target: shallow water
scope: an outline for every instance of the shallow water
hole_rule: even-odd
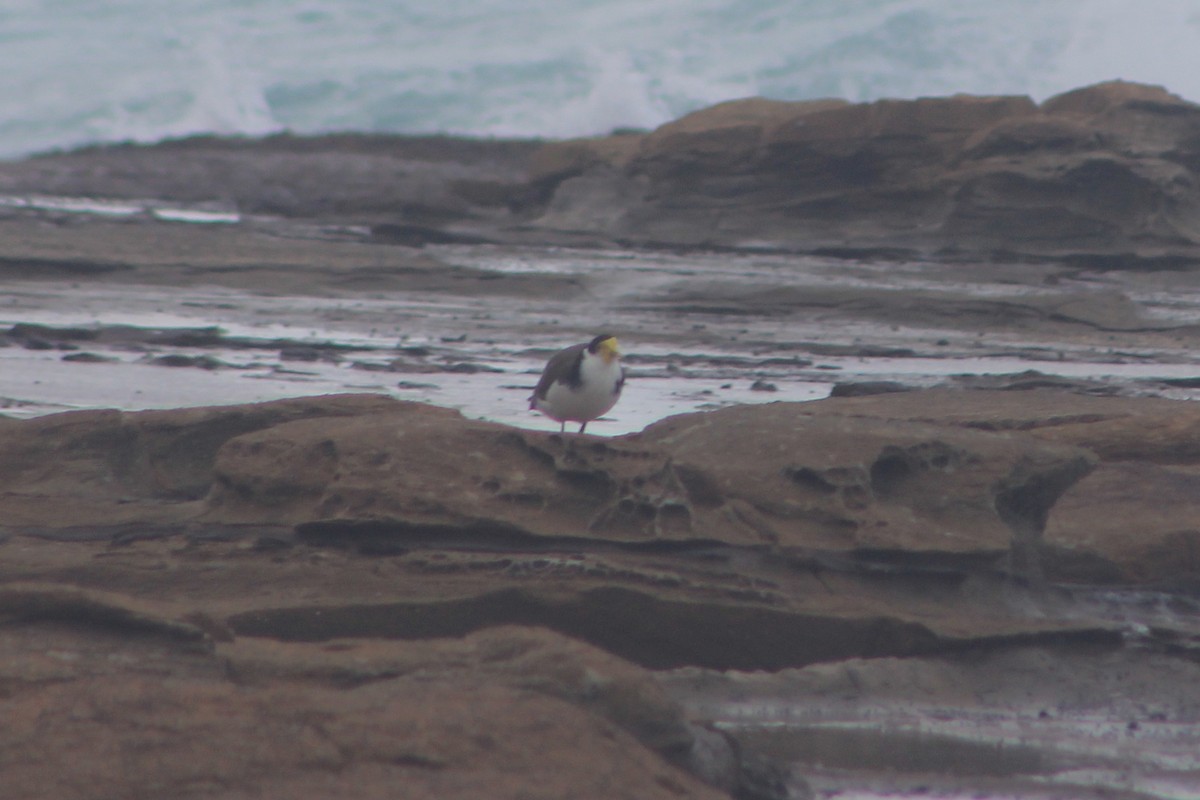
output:
[[[738,739],[744,748],[788,765],[796,780],[792,797],[804,797],[804,783],[819,797],[917,797],[1039,800],[1043,798],[1195,798],[1200,794],[1200,668],[1195,659],[1173,657],[1144,648],[1151,625],[1168,626],[1195,639],[1200,622],[1197,603],[1175,596],[1114,590],[1061,597],[1058,612],[1121,624],[1129,638],[1124,648],[1021,647],[932,658],[862,659],[770,673],[714,672],[690,667],[662,675],[667,689],[697,717],[708,719]]]
[[[1098,390],[1186,398],[1200,395],[1187,381],[1200,375],[1200,359],[1187,336],[1171,338],[1169,325],[1185,325],[1200,314],[1200,287],[1170,287],[1116,274],[1075,275],[1073,285],[981,279],[975,269],[920,263],[866,263],[782,255],[670,254],[488,246],[428,248],[431,254],[447,263],[493,271],[576,276],[587,289],[574,297],[465,296],[436,292],[364,292],[334,296],[252,293],[216,286],[187,289],[58,281],[9,281],[0,308],[0,327],[27,324],[106,331],[131,327],[130,335],[0,349],[0,396],[9,415],[28,416],[91,406],[136,409],[246,402],[300,395],[340,392],[378,392],[459,409],[468,416],[539,429],[558,427],[527,408],[527,398],[544,361],[556,349],[604,330],[619,334],[630,379],[620,404],[588,430],[604,436],[632,432],[668,415],[743,403],[810,400],[827,396],[835,384],[889,380],[917,388],[1035,370],[1043,375],[1087,381]],[[875,294],[936,293],[986,298],[1055,293],[1122,292],[1147,316],[1167,331],[1109,333],[1068,329],[1058,339],[1033,331],[976,331],[970,319],[931,325],[874,320],[852,307],[814,308],[771,303],[772,292],[834,285]],[[200,346],[161,343],[162,334],[219,328]],[[162,355],[191,366],[160,366]]]

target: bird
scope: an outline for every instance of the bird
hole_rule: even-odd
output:
[[[560,432],[565,433],[567,421],[581,423],[579,433],[584,433],[588,423],[609,411],[619,399],[625,380],[624,370],[621,365],[617,339],[611,334],[599,334],[589,342],[573,345],[558,352],[550,358],[530,399],[530,407],[561,423]]]

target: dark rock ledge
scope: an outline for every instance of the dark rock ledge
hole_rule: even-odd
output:
[[[1180,268],[1200,260],[1200,107],[1156,87],[1117,81],[1078,89],[1037,104],[1025,96],[954,97],[853,104],[838,100],[785,102],[756,98],[727,102],[683,117],[650,132],[551,143],[353,135],[311,137],[275,136],[260,140],[196,138],[148,146],[111,146],[43,156],[0,165],[0,194],[45,194],[206,204],[239,212],[367,227],[375,241],[406,245],[497,242],[571,245],[780,250],[857,258],[923,257],[956,260],[1051,260],[1102,268]],[[46,265],[65,271],[120,267],[65,260]]]
[[[1025,97],[955,97],[853,104],[834,100],[792,103],[755,98],[729,102],[688,115],[648,134],[553,144],[535,154],[532,181],[544,199],[544,212],[532,223],[539,228],[597,233],[639,244],[777,248],[851,257],[933,256],[974,259],[1062,259],[1097,266],[1180,266],[1200,259],[1200,107],[1155,87],[1114,81],[1069,92],[1038,105]]]
[[[609,440],[531,432],[465,419],[453,411],[366,395],[315,397],[254,405],[143,412],[84,411],[0,424],[3,542],[0,546],[0,772],[13,796],[62,798],[117,795],[324,797],[349,784],[377,798],[402,781],[409,797],[518,797],[534,781],[552,797],[779,797],[773,773],[685,714],[644,668],[779,669],[865,658],[967,655],[1029,647],[1119,650],[1129,632],[1105,620],[1065,612],[1077,587],[1196,587],[1200,576],[1196,537],[1200,410],[1185,402],[1094,397],[1044,390],[1006,392],[937,390],[742,407],[670,418],[638,434]],[[1191,648],[1188,631],[1159,631],[1146,645]],[[49,770],[38,755],[70,746],[73,757]]]

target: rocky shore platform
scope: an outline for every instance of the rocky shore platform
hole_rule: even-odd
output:
[[[0,396],[0,773],[4,796],[27,798],[966,798],[1180,798],[1200,792],[1200,333],[1199,108],[1156,88],[1114,82],[1034,104],[1023,98],[951,98],[866,104],[738,101],[696,113],[651,132],[554,143],[355,136],[182,141],[51,154],[0,165]],[[565,434],[520,409],[547,353],[603,327],[621,336],[631,377],[625,398],[588,436]]]

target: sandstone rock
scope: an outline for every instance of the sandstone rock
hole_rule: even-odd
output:
[[[598,649],[542,629],[498,626],[458,639],[437,639],[415,642],[368,640],[334,640],[317,646],[245,637],[220,646],[218,651],[239,683],[267,686],[280,680],[302,680],[345,689],[400,678],[423,680],[433,677],[491,683],[544,694],[586,709],[618,725],[649,748],[677,761],[691,749],[692,735],[678,705],[669,699],[650,673]]]
[[[498,545],[508,547],[593,540],[630,546],[710,544],[827,553],[909,553],[1017,564],[1044,544],[1130,580],[1183,579],[1193,574],[1188,504],[1154,497],[1154,485],[1174,498],[1195,471],[1200,427],[1190,406],[1169,401],[1092,398],[1054,392],[925,392],[731,409],[665,421],[636,436],[613,440],[576,439],[530,433],[464,420],[453,412],[366,396],[288,401],[243,407],[141,413],[80,412],[0,425],[8,456],[3,469],[5,530],[80,540],[204,531],[298,531],[309,542],[401,553],[410,547]],[[1113,553],[1124,529],[1137,530],[1153,564]],[[1142,494],[1109,491],[1118,474],[1146,483]],[[1096,475],[1073,485],[1091,469],[1090,450],[1102,460]],[[1039,538],[1046,517],[1052,520],[1046,539]],[[1093,517],[1103,507],[1106,526]]]
[[[664,762],[618,728],[563,701],[532,692],[444,680],[394,681],[345,690],[283,684],[265,688],[245,688],[218,681],[160,680],[124,677],[54,684],[5,699],[0,765],[12,796],[63,800],[101,795],[245,798],[395,797],[399,786],[411,798],[528,797],[718,798],[725,795]],[[69,759],[47,758],[47,753],[70,753]]]
[[[1086,455],[1074,449],[1044,449],[1000,436],[960,436],[946,428],[842,418],[836,424],[807,416],[804,405],[772,404],[764,407],[744,406],[657,423],[640,436],[668,447],[677,473],[694,483],[691,500],[699,508],[719,512],[727,529],[745,527],[779,546],[836,550],[928,552],[1008,555],[1016,538],[1035,533],[1057,494],[1091,469]]]
[[[246,213],[275,214],[297,217],[353,218],[356,223],[402,219],[416,223],[444,223],[447,218],[490,214],[495,186],[511,187],[526,178],[530,156],[541,146],[538,142],[457,139],[449,137],[407,137],[336,134],[316,137],[272,136],[260,139],[201,137],[166,142],[153,146],[117,145],[39,157],[0,167],[0,186],[6,192],[171,201],[195,203],[214,203]]]
[[[366,414],[335,423],[323,418],[288,421],[230,440],[214,461],[214,487],[198,520],[223,524],[302,524],[308,540],[328,542],[339,535],[371,538],[372,546],[402,548],[417,544],[591,539],[632,544],[705,542],[822,550],[921,551],[1007,556],[1015,534],[1003,498],[1027,483],[1056,487],[1022,513],[1039,520],[1060,490],[1088,471],[1088,460],[1081,451],[973,432],[848,420],[836,430],[812,421],[798,405],[734,408],[660,423],[638,436],[612,441],[547,437],[464,420],[452,413],[397,406],[397,414]],[[708,458],[714,451],[724,454],[719,464]]]
[[[1037,106],[1026,98],[961,96],[851,105],[835,101],[780,103],[757,99],[722,104],[671,122],[641,139],[634,156],[613,157],[609,144],[573,142],[571,168],[559,170],[560,189],[550,193],[538,224],[546,231],[586,226],[590,217],[595,232],[637,242],[673,245],[778,247],[791,250],[852,253],[903,251],[978,256],[1002,254],[1056,258],[1092,258],[1115,264],[1140,260],[1195,260],[1200,252],[1200,219],[1196,215],[1196,150],[1200,137],[1200,108],[1158,88],[1114,81],[1068,93]],[[590,204],[582,186],[595,193]]]
[[[531,162],[529,178],[533,185],[553,184],[581,173],[594,166],[601,165],[623,168],[635,152],[643,137],[637,134],[625,134],[592,139],[547,143],[535,152]]]
[[[529,432],[463,419],[453,411],[371,397],[347,396],[184,411],[97,415],[68,414],[5,427],[20,453],[36,437],[50,463],[35,466],[32,451],[13,462],[3,508],[14,509],[28,562],[12,561],[9,574],[27,580],[51,574],[42,558],[88,558],[90,542],[118,544],[122,549],[78,571],[90,586],[167,600],[186,588],[187,606],[176,609],[214,636],[256,636],[308,642],[350,637],[403,639],[461,635],[496,624],[539,624],[574,635],[643,665],[773,668],[851,656],[910,655],[1028,636],[1106,636],[1094,625],[979,611],[993,602],[1007,573],[1037,578],[1041,529],[1054,499],[1091,467],[1086,451],[1015,433],[973,431],[957,426],[847,416],[833,425],[797,403],[733,409],[669,419],[636,436],[607,440]],[[174,439],[189,446],[170,474],[163,461]],[[53,551],[51,542],[77,541],[82,549]],[[705,565],[713,559],[739,566],[716,573]],[[981,581],[966,596],[963,581],[975,573]],[[382,562],[364,575],[363,558]],[[937,612],[953,596],[954,610]]]
[[[945,325],[952,328],[1006,331],[1035,331],[1040,335],[1059,333],[1065,338],[1078,331],[1109,331],[1127,333],[1179,330],[1179,322],[1150,318],[1125,293],[1105,291],[1051,295],[1017,294],[984,298],[961,292],[938,290],[918,290],[904,293],[870,288],[853,290],[836,286],[762,288],[733,281],[689,280],[668,286],[646,297],[644,306],[668,315],[687,313],[795,314],[833,312],[853,318],[900,325]],[[903,356],[902,351],[882,351],[887,355]]]
[[[1181,467],[1141,461],[1104,464],[1078,486],[1065,493],[1047,525],[1045,539],[1050,570],[1057,578],[1084,584],[1106,581],[1187,589],[1195,588],[1200,571],[1200,470],[1194,465]]]
[[[1199,576],[1197,554],[1197,481],[1200,474],[1200,410],[1192,403],[1144,398],[1091,397],[1037,389],[1025,392],[961,392],[904,393],[809,404],[813,414],[880,416],[889,419],[932,421],[986,430],[1018,430],[1040,439],[1083,447],[1100,457],[1096,470],[1065,490],[1048,514],[1041,553],[1048,578],[1084,583],[1111,582],[1194,586]]]
[[[549,785],[548,795],[722,797],[667,762],[698,768],[689,761],[697,738],[692,726],[649,673],[592,647],[537,628],[495,628],[463,639],[414,642],[335,641],[312,646],[243,639],[197,648],[196,629],[169,617],[173,605],[61,586],[0,585],[0,711],[6,719],[0,763],[7,793],[22,797],[149,796],[150,792],[190,797],[329,796],[394,797],[397,783],[412,797],[529,796],[528,791]],[[736,752],[729,750],[724,788],[736,791],[739,780]],[[70,759],[47,758],[45,754],[70,752]]]
[[[1059,394],[1022,395],[939,392],[731,409],[667,421],[625,440],[582,440],[534,434],[464,420],[453,412],[363,396],[172,412],[80,412],[0,426],[7,445],[5,510],[8,530],[54,532],[57,537],[106,538],[131,529],[289,529],[296,524],[312,542],[402,550],[411,546],[587,540],[634,544],[699,542],[829,552],[902,552],[1008,559],[1037,533],[1057,495],[1091,468],[1083,450],[1037,443],[1038,438],[1088,448],[1107,461],[1172,460],[1174,474],[1185,473],[1196,456],[1188,407],[1166,401],[1124,401]],[[1030,437],[972,431],[963,428],[1030,429]],[[830,408],[844,409],[834,428],[825,421]],[[1087,424],[1063,424],[1056,409]],[[1017,419],[988,419],[984,414],[1016,414]],[[1069,523],[1059,514],[1054,531]]]
[[[0,479],[4,485],[5,528],[50,528],[87,537],[90,530],[100,530],[103,538],[122,525],[177,526],[196,516],[198,509],[193,501],[201,501],[211,488],[213,463],[218,450],[232,437],[286,420],[308,416],[355,415],[395,405],[383,398],[357,395],[338,398],[291,401],[221,409],[187,409],[126,414],[108,410],[69,412],[0,427],[6,458],[0,468]]]
[[[416,796],[523,796],[533,785],[576,796],[781,796],[782,777],[739,744],[689,718],[644,668],[776,670],[857,659],[942,657],[1041,645],[1108,653],[1123,641],[1119,625],[1081,614],[1049,582],[1195,584],[1194,474],[1200,418],[1187,403],[1034,391],[917,391],[743,407],[667,419],[636,435],[607,440],[518,430],[464,419],[453,411],[369,396],[336,396],[181,411],[74,413],[0,424],[0,445],[9,453],[0,510],[9,522],[0,569],[1,772],[22,797],[80,797],[97,792],[186,796],[326,796],[335,784],[381,798],[401,782]],[[49,771],[35,753],[77,753],[68,766]]]
[[[362,395],[174,412],[69,414],[0,426],[12,454],[2,508],[26,542],[118,542],[127,550],[88,567],[89,585],[168,600],[174,587],[188,586],[189,602],[175,616],[193,614],[207,633],[313,641],[349,637],[417,638],[463,634],[497,624],[540,624],[578,636],[644,665],[773,668],[851,656],[910,655],[1021,636],[1098,634],[1094,626],[989,613],[985,623],[977,615],[1001,587],[987,581],[1008,574],[1055,580],[1194,580],[1185,505],[1173,503],[1192,457],[1187,404],[1083,397],[1061,392],[969,392],[931,391],[736,408],[666,420],[633,437],[605,440],[526,432],[463,419],[454,412]],[[27,567],[12,561],[7,574],[26,581],[46,576],[47,543],[31,550]],[[179,538],[224,563],[218,580],[175,548]],[[1104,477],[1115,466],[1147,483],[1141,493],[1112,493]],[[383,573],[360,575],[362,557],[386,559]],[[703,567],[708,556],[740,565],[726,575]],[[1140,460],[1176,452],[1169,472]],[[1121,508],[1141,522],[1137,541],[1123,535],[1133,525]],[[1094,491],[1084,477],[1101,458]],[[1147,502],[1179,511],[1146,515]],[[984,579],[964,595],[966,575]],[[162,575],[134,566],[145,557]],[[276,576],[261,586],[263,562]],[[931,612],[953,596],[953,609]]]
[[[5,192],[215,202],[253,212],[372,226],[377,240],[417,247],[434,242],[524,242],[597,245],[624,243],[672,247],[763,248],[838,255],[895,254],[977,260],[993,258],[1055,259],[1114,267],[1190,263],[1200,258],[1196,165],[1200,163],[1200,108],[1158,87],[1115,81],[1074,90],[1036,105],[1026,97],[951,97],[853,104],[838,100],[790,102],[748,97],[696,111],[650,132],[550,143],[363,136],[271,137],[258,141],[200,138],[145,147],[125,146],[51,155],[0,166],[0,186]],[[43,254],[44,268],[71,273],[130,269],[117,252],[103,261]]]
[[[184,620],[177,620],[164,615],[152,606],[110,593],[83,590],[62,585],[13,582],[0,585],[0,621],[7,623],[51,622],[81,624],[135,634],[143,634],[194,645],[203,650],[208,643],[206,631]]]

